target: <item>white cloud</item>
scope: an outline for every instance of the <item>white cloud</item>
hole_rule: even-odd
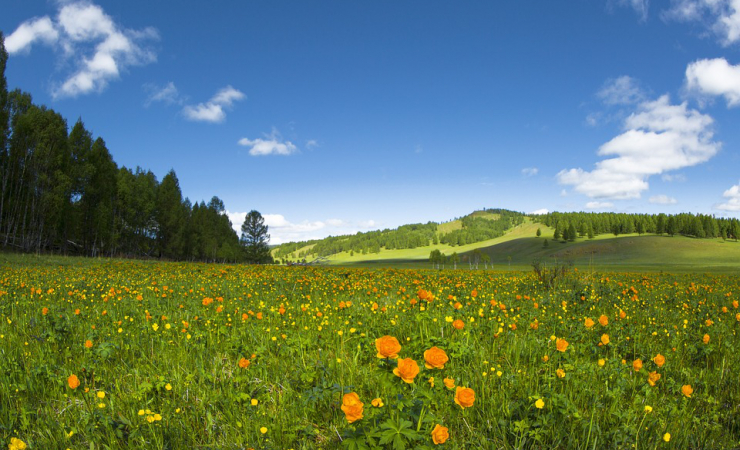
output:
[[[669,96],[665,95],[654,101],[644,102],[639,105],[636,112],[627,118],[624,125],[625,131],[600,147],[598,153],[602,156],[616,156],[597,162],[594,170],[589,172],[579,168],[560,171],[557,176],[559,183],[566,185],[571,185],[575,191],[592,198],[603,199],[626,199],[639,198],[642,191],[647,190],[649,186],[647,181],[650,176],[699,164],[708,160],[717,153],[721,144],[713,140],[712,118],[697,111],[688,109],[686,103],[676,105],[670,104]]]
[[[226,116],[225,109],[232,107],[233,103],[246,98],[246,95],[231,86],[227,86],[217,92],[208,102],[199,104],[194,106],[190,105],[186,105],[182,111],[185,117],[189,120],[216,123],[222,122]]]
[[[542,209],[538,209],[528,213],[530,215],[541,215],[548,214],[550,210],[543,208]]]
[[[728,107],[740,106],[740,65],[731,66],[724,58],[716,58],[699,60],[690,64],[686,70],[686,86],[689,92],[712,96],[724,96],[727,103]]]
[[[60,3],[59,14],[54,22],[47,16],[32,19],[21,24],[5,41],[10,54],[29,52],[33,43],[39,41],[50,46],[61,53],[62,58],[72,60],[73,72],[64,81],[55,84],[51,94],[56,98],[71,97],[104,90],[110,81],[119,78],[122,71],[131,66],[148,64],[157,60],[154,51],[140,45],[145,41],[159,38],[156,31],[153,27],[142,30],[131,30],[119,27],[99,6],[85,0]]]
[[[585,204],[586,209],[603,209],[610,208],[614,206],[613,203],[610,202],[592,201]]]
[[[309,140],[305,143],[305,147],[308,149],[312,149],[318,147],[319,147],[319,145],[317,141],[312,139],[310,140]]]
[[[47,45],[53,45],[59,38],[59,33],[49,17],[47,16],[40,18],[32,19],[23,23],[10,35],[5,40],[5,46],[8,53],[12,55],[18,53],[29,52],[33,43],[37,41],[41,41]]]
[[[297,223],[290,222],[281,214],[264,214],[263,217],[268,228],[268,232],[271,236],[270,244],[276,245],[288,242],[296,242],[322,238],[332,235],[345,235],[378,228],[375,220],[357,221],[350,221],[333,218],[317,221],[304,221]],[[247,212],[226,212],[231,221],[233,229],[240,235],[241,227]]]
[[[249,154],[253,156],[278,155],[289,155],[297,152],[298,148],[290,141],[283,141],[281,135],[274,127],[270,135],[265,135],[265,139],[258,138],[253,140],[247,138],[243,138],[238,141],[238,145],[249,147]]]
[[[628,76],[621,76],[619,77],[607,80],[600,90],[595,94],[607,105],[631,105],[639,103],[645,100],[645,95],[643,91],[639,86],[637,80]]]
[[[715,206],[715,209],[731,212],[740,212],[740,184],[733,186],[729,189],[724,192],[722,196],[727,199],[725,203],[719,204]]]
[[[722,45],[728,46],[740,41],[740,0],[673,0],[671,8],[663,14],[665,18],[687,22],[699,22],[703,24],[719,38]]]
[[[675,198],[667,196],[668,195],[656,195],[658,196],[653,196],[649,198],[649,202],[653,204],[660,204],[664,205],[675,204],[678,202]]]
[[[177,88],[173,82],[170,82],[162,88],[154,85],[145,85],[144,89],[150,93],[145,103],[146,107],[155,102],[160,102],[168,104],[181,104],[182,98]]]
[[[529,167],[522,169],[521,173],[525,176],[531,177],[537,175],[539,170],[535,167]]]

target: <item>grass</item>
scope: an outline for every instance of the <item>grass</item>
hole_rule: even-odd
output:
[[[740,280],[737,276],[657,273],[625,274],[584,271],[564,273],[549,290],[530,272],[452,271],[220,265],[4,255],[0,261],[0,446],[19,438],[31,448],[286,449],[435,448],[433,434],[449,449],[480,448],[524,449],[555,448],[732,448],[740,441],[740,396],[738,346]],[[434,346],[444,352],[435,359],[427,354]]]

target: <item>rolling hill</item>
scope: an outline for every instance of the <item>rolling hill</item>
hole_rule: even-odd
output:
[[[475,259],[479,260],[478,269],[511,270],[530,270],[532,261],[539,260],[545,263],[567,262],[582,269],[621,271],[719,272],[734,273],[740,271],[740,242],[731,239],[711,238],[700,239],[696,237],[630,233],[617,236],[610,234],[600,234],[591,239],[579,237],[570,243],[552,239],[554,230],[526,216],[522,222],[507,229],[501,236],[463,245],[451,245],[440,242],[408,249],[383,249],[370,253],[343,251],[319,258],[317,262],[330,265],[373,267],[418,268],[433,268],[428,258],[433,250],[439,250],[448,257],[454,253],[459,256],[458,269],[470,269]],[[437,225],[436,233],[440,235],[461,229],[464,217]],[[297,249],[287,260],[296,261],[300,252],[306,252],[318,243],[312,242]],[[497,215],[484,211],[477,211],[466,217],[481,217],[491,220],[498,220]],[[487,255],[491,263],[483,264],[480,255]],[[454,264],[446,263],[444,268],[453,268]],[[536,237],[537,229],[541,229],[541,237]]]

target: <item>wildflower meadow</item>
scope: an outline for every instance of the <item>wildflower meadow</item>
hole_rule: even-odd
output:
[[[497,272],[481,270],[375,270],[338,268],[222,265],[95,260],[19,258],[0,267],[0,444],[10,449],[249,449],[599,448],[731,448],[740,445],[739,277],[725,275],[600,273],[575,270],[545,286],[531,272]]]

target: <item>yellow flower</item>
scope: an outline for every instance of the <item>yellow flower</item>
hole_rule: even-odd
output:
[[[265,427],[261,427],[260,430],[260,431],[262,434],[266,434],[268,431],[269,430]]]
[[[443,444],[449,437],[448,428],[444,427],[437,423],[431,433],[433,441],[435,445]]]
[[[165,389],[168,391],[171,391],[172,389],[172,387],[170,383],[168,383],[165,385]]]
[[[598,364],[601,368],[602,367],[604,366],[606,361],[603,358],[598,360]]]
[[[101,391],[97,392],[97,396],[100,400],[101,399],[105,398],[106,395],[104,391]]]
[[[543,400],[542,399],[538,399],[535,403],[536,408],[541,409],[543,409],[545,404]]]
[[[671,438],[671,434],[669,433],[665,433],[663,437],[663,439],[665,442],[669,442]]]
[[[8,447],[8,450],[23,450],[27,449],[27,445],[21,440],[17,438],[13,437],[10,439],[10,443]]]
[[[560,368],[556,370],[556,373],[557,377],[562,378],[566,377],[564,376],[566,375],[564,370]]]
[[[373,407],[383,407],[384,405],[384,404],[381,398],[376,398],[372,400],[371,403]]]
[[[254,398],[252,398],[250,402],[252,406],[257,406],[258,404],[258,400]]]
[[[648,405],[647,404],[644,408],[645,413],[651,413],[653,410],[654,409],[650,406]]]
[[[152,329],[156,332],[158,330],[159,326],[159,325],[155,323],[155,324],[152,325]]]

